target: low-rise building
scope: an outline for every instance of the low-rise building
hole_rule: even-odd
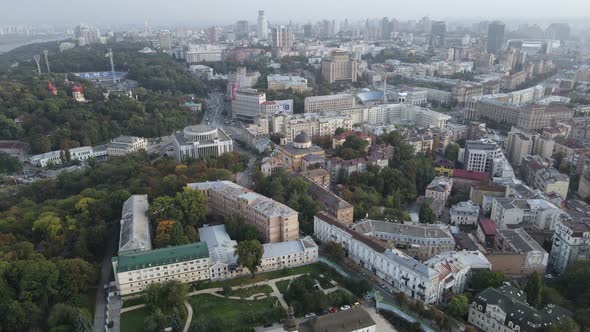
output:
[[[528,332],[539,332],[546,331],[549,326],[566,317],[572,317],[570,312],[556,305],[548,304],[542,309],[536,309],[530,306],[526,302],[526,294],[522,291],[510,285],[504,285],[496,289],[491,287],[484,290],[474,297],[469,307],[468,322],[485,332],[511,332],[515,331]]]
[[[395,289],[414,299],[429,303],[437,303],[457,292],[462,292],[472,270],[481,268],[490,269],[489,263],[480,252],[446,252],[434,257],[423,263],[407,255],[398,249],[387,248],[377,240],[357,232],[340,223],[326,214],[320,212],[314,218],[314,234],[320,241],[327,242],[332,241],[341,244],[348,253],[349,257],[368,270],[379,276],[382,280]]]
[[[145,138],[129,136],[120,136],[111,140],[107,146],[107,154],[110,156],[122,156],[131,153],[147,149],[147,141]]]
[[[213,214],[224,216],[239,216],[244,223],[255,226],[261,239],[266,242],[274,243],[294,240],[299,238],[299,231],[298,212],[285,205],[229,181],[214,181],[210,182],[192,183],[186,185],[192,189],[199,190],[204,193],[208,201],[209,212]]]
[[[454,189],[465,192],[469,192],[471,188],[476,185],[484,184],[488,184],[490,179],[490,174],[485,172],[470,171],[461,169],[455,169],[452,173],[453,185]]]
[[[183,161],[187,159],[194,159],[205,158],[211,156],[218,156],[224,153],[233,151],[233,140],[227,135],[223,129],[202,125],[187,126],[182,132],[177,132],[173,134],[173,143],[175,156],[177,161]]]
[[[553,204],[541,198],[524,199],[522,198],[494,198],[490,219],[495,221],[498,229],[506,229],[515,225],[533,225],[540,229],[554,230],[557,222],[568,218],[567,214],[562,210]]]
[[[452,225],[470,225],[474,226],[477,225],[478,218],[480,209],[479,205],[476,204],[471,201],[463,201],[465,202],[460,202],[452,206],[450,210],[450,219]]]
[[[349,94],[335,94],[337,95],[332,95],[316,96],[306,97],[304,101],[304,113],[312,113],[334,111],[345,110],[354,108],[356,105],[356,96]]]
[[[492,271],[497,271],[512,277],[524,277],[534,272],[538,272],[542,275],[544,275],[547,267],[549,254],[526,232],[524,228],[512,229],[498,230],[497,233],[495,246],[486,256],[492,265]]]
[[[305,180],[309,183],[308,190],[308,194],[316,201],[320,203],[324,212],[342,224],[349,225],[353,223],[354,213],[354,206],[344,200],[334,193],[329,190],[329,181],[326,186],[321,185],[317,182],[307,177],[302,173]]]
[[[375,238],[385,242],[392,248],[396,248],[417,259],[422,260],[426,260],[445,251],[452,251],[455,247],[455,241],[447,226],[437,225],[411,224],[402,224],[394,222],[363,219],[353,224],[351,228],[361,234]]]
[[[267,75],[268,90],[275,91],[285,91],[290,89],[294,92],[298,92],[299,93],[308,90],[307,79],[299,76],[288,76],[277,74]]]
[[[122,209],[122,214],[120,222],[120,234],[118,254],[121,255],[127,253],[139,252],[144,251],[148,251],[152,249],[151,238],[150,234],[151,230],[147,212],[149,207],[148,196],[146,195],[133,195],[124,202]]]
[[[434,178],[431,182],[426,188],[425,195],[426,198],[430,198],[446,202],[446,201],[450,195],[452,188],[453,182],[452,178],[441,176]]]
[[[496,229],[496,225],[494,221],[489,219],[481,219],[478,223],[478,228],[476,234],[477,239],[484,245],[484,247],[489,249],[494,248],[496,241],[496,236],[497,232]]]
[[[554,235],[550,258],[550,268],[557,273],[562,274],[572,265],[579,260],[590,260],[590,224],[586,221],[564,220],[557,223]]]
[[[151,284],[165,282],[171,280],[176,280],[183,283],[187,283],[209,279],[209,254],[207,244],[203,242],[196,242],[191,244],[123,254],[112,258],[113,269],[118,290],[121,296],[141,292]]]
[[[315,316],[299,324],[297,331],[302,332],[338,331],[339,332],[377,332],[377,326],[375,322],[367,312],[362,308],[357,306],[348,310],[337,312],[329,315]]]

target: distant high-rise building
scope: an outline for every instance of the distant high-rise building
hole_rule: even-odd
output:
[[[208,32],[209,41],[214,44],[218,42],[220,33],[220,28],[218,27],[212,26],[214,27],[210,27],[207,32]]]
[[[568,40],[570,35],[570,28],[569,24],[565,23],[553,23],[549,25],[550,26],[546,29],[545,34],[546,38],[551,39],[553,39],[563,41]]]
[[[84,25],[78,25],[75,29],[75,36],[81,46],[85,45],[92,44],[100,43],[100,31],[95,27],[88,26]]]
[[[382,34],[381,37],[382,39],[387,40],[391,38],[392,29],[392,25],[388,19],[387,17],[384,17],[381,22],[381,30]]]
[[[304,36],[306,38],[312,38],[313,36],[313,28],[312,24],[306,24],[303,26]]]
[[[268,24],[266,19],[265,16],[264,10],[259,10],[258,12],[257,27],[257,35],[258,39],[262,40],[266,40],[268,37]]]
[[[272,44],[274,48],[283,49],[291,49],[293,46],[293,34],[291,28],[288,26],[281,25],[276,27],[272,29]]]
[[[437,47],[444,46],[446,37],[446,23],[443,21],[434,21],[431,25],[431,45],[436,48]]]
[[[158,36],[160,45],[160,49],[165,50],[170,50],[171,48],[171,35],[170,31],[166,30],[163,30],[159,32]]]
[[[247,39],[249,35],[249,22],[246,20],[239,20],[235,25],[235,26],[234,30],[236,39]]]
[[[493,21],[495,22],[490,23],[488,27],[488,31],[487,50],[488,53],[497,53],[503,49],[505,27],[504,23],[497,21]]]

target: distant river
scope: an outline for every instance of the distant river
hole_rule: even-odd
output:
[[[61,40],[67,38],[64,36],[56,36],[52,37],[42,38],[30,40],[17,42],[13,42],[5,44],[0,40],[0,54],[8,52],[16,48],[30,44],[37,43],[53,41]]]

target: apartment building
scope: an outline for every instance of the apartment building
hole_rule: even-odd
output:
[[[455,241],[450,231],[447,226],[437,225],[411,224],[403,224],[387,221],[382,221],[367,219],[363,219],[351,225],[351,229],[361,234],[375,238],[388,244],[390,248],[395,248],[401,250],[412,257],[416,257],[421,260],[427,260],[443,252],[455,250]]]
[[[452,206],[450,210],[450,219],[452,225],[477,225],[480,210],[480,206],[471,201],[463,201],[465,202],[460,202]]]
[[[477,120],[491,120],[497,123],[505,123],[527,129],[541,129],[545,127],[553,126],[556,122],[571,120],[574,116],[574,110],[564,105],[550,104],[551,105],[537,104],[527,104],[519,106],[494,99],[488,98],[483,98],[476,103],[473,118]]]
[[[526,232],[524,228],[518,228],[516,229],[510,229],[498,230],[495,239],[494,245],[486,256],[492,265],[492,271],[497,271],[512,277],[524,277],[534,272],[538,272],[544,276],[547,267],[549,254]]]
[[[333,95],[315,96],[306,97],[304,100],[304,113],[315,113],[322,112],[337,111],[351,109],[356,107],[356,96],[349,94],[337,94]]]
[[[209,212],[213,214],[224,216],[239,216],[244,223],[255,226],[261,239],[265,242],[274,243],[295,240],[299,238],[299,231],[298,212],[285,205],[229,181],[210,181],[212,182],[191,183],[186,185],[190,188],[201,191],[207,196],[208,202]]]
[[[546,163],[538,156],[526,156],[523,160],[521,171],[523,178],[532,188],[542,190],[545,194],[554,193],[560,195],[563,199],[567,198],[570,179],[568,175],[560,173],[557,169],[546,166]]]
[[[425,196],[426,198],[430,198],[446,202],[446,201],[450,195],[452,188],[453,182],[452,178],[447,177],[443,176],[438,176],[433,179],[430,184],[426,187]]]
[[[347,131],[352,130],[353,122],[349,115],[340,115],[336,114],[326,115],[320,115],[316,113],[309,114],[278,114],[271,117],[269,122],[271,133],[279,134],[285,138],[286,142],[292,142],[295,137],[302,132],[304,132],[311,137],[319,137],[326,136],[331,137],[335,135],[336,129],[341,128]]]
[[[490,173],[493,169],[493,159],[498,157],[503,154],[497,143],[490,140],[479,140],[477,141],[466,141],[464,151],[459,151],[463,153],[463,166],[467,171],[484,172]]]
[[[307,177],[302,175],[302,177],[309,184],[308,189],[308,193],[315,201],[319,202],[324,212],[342,224],[349,225],[353,223],[354,213],[354,206],[341,198],[337,195],[329,190],[330,182],[323,186]]]
[[[551,269],[557,273],[562,274],[572,265],[577,261],[582,260],[590,260],[590,225],[587,221],[569,220],[563,220],[556,223],[555,232],[553,238],[553,242],[549,262]]]
[[[568,218],[567,214],[562,210],[553,204],[543,199],[537,198],[530,199],[514,198],[494,198],[492,206],[490,219],[495,221],[498,229],[506,229],[516,225],[533,225],[540,229],[551,230],[555,229],[557,222]]]

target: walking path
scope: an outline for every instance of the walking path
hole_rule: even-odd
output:
[[[189,301],[184,301],[184,304],[187,309],[187,319],[185,325],[183,329],[183,332],[188,332],[192,319],[193,314],[193,310],[192,306],[187,302]]]

